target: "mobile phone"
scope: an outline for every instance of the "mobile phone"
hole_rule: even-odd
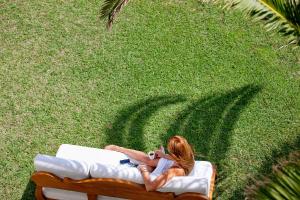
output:
[[[129,162],[131,163],[129,163],[127,164],[131,167],[137,167],[139,165]]]
[[[120,160],[120,164],[123,164],[130,163],[130,159],[122,159],[124,160]]]

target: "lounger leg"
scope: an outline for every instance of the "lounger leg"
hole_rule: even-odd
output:
[[[36,200],[46,200],[43,195],[42,188],[41,186],[36,186],[35,195]]]
[[[88,198],[88,200],[97,200],[97,195],[91,194],[87,194]]]

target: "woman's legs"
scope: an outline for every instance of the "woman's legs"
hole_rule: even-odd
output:
[[[158,162],[158,159],[151,160],[146,153],[137,150],[131,149],[126,148],[115,145],[109,145],[104,148],[104,149],[116,151],[120,152],[125,154],[131,158],[136,160],[147,165],[152,167],[156,167]]]

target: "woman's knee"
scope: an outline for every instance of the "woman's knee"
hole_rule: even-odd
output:
[[[107,150],[111,150],[116,151],[119,146],[115,145],[107,145],[103,148]]]

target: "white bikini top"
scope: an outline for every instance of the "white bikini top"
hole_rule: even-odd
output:
[[[152,180],[154,179],[163,173],[170,168],[171,168],[174,163],[174,161],[163,158],[160,158],[157,165],[155,169],[150,175],[150,176]]]

